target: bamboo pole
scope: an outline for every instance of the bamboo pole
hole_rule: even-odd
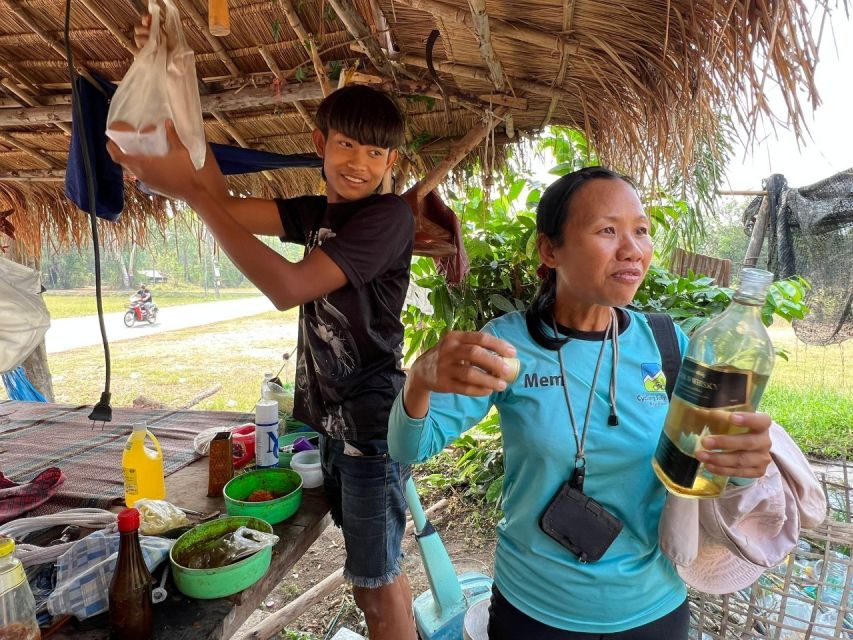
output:
[[[480,53],[488,68],[492,83],[498,91],[503,91],[505,82],[503,69],[493,47],[491,39],[490,20],[486,9],[485,0],[469,0],[475,33],[478,39]]]
[[[756,264],[761,252],[769,220],[770,200],[768,196],[764,196],[762,200],[758,211],[756,215],[752,232],[743,262],[743,267],[754,267]]]
[[[53,159],[38,151],[18,141],[5,133],[0,132],[0,141],[6,144],[14,147],[45,164],[49,167],[55,167],[56,163]]]
[[[66,53],[64,45],[51,36],[36,23],[28,10],[24,8],[18,0],[4,0],[9,9],[25,24],[55,52],[64,60],[67,60]],[[97,80],[84,68],[78,66],[78,73],[96,86],[99,86]]]
[[[241,73],[231,57],[223,47],[220,39],[210,34],[208,21],[195,7],[192,2],[181,2],[180,7],[186,13],[201,32],[205,39],[211,47],[213,51],[228,70],[231,75],[239,77]]]
[[[235,640],[267,640],[277,634],[288,624],[299,617],[312,606],[344,583],[343,568],[340,568],[331,574],[279,610],[273,613],[258,624],[235,638]],[[429,518],[433,518],[448,507],[448,499],[442,499],[425,511],[425,515]],[[410,520],[407,524],[405,532],[406,536],[410,535],[414,529],[414,523]]]
[[[288,22],[305,48],[311,59],[322,90],[323,97],[328,96],[332,91],[329,79],[319,55],[313,35],[308,33],[305,28],[298,13],[290,0],[280,0],[278,3],[284,12]]]
[[[286,81],[285,77],[270,51],[263,45],[258,45],[258,49],[262,57],[279,82],[279,86],[283,85]],[[315,129],[316,125],[312,117],[304,106],[298,102],[293,103],[296,110],[311,130]]]
[[[508,81],[517,89],[538,95],[561,99],[575,98],[569,92],[559,88],[513,76],[507,76]],[[452,75],[489,82],[490,78],[488,70],[478,67],[449,62],[433,61],[433,66],[438,70]],[[404,64],[427,68],[426,59],[412,54],[402,54],[399,60]]]
[[[490,30],[492,35],[508,38],[529,44],[537,45],[552,51],[576,53],[579,47],[578,43],[566,40],[558,35],[530,28],[518,23],[511,23],[493,19],[490,22]],[[395,0],[403,5],[420,10],[467,27],[472,31],[476,31],[473,18],[470,12],[453,5],[436,0]]]
[[[125,49],[135,55],[137,51],[135,44],[131,39],[127,37],[119,25],[114,22],[110,16],[101,9],[97,3],[92,0],[81,0],[81,2],[86,8],[115,38]]]
[[[363,17],[349,0],[327,0],[352,36],[357,39],[360,44],[365,47],[366,54],[375,68],[383,75],[393,78],[394,72],[385,54],[371,33]]]
[[[501,120],[508,111],[506,107],[498,107],[493,114],[489,114],[483,122],[473,128],[458,142],[452,147],[446,158],[433,168],[427,176],[420,180],[417,186],[417,200],[421,200],[441,183],[452,169],[467,156],[469,152],[481,142]]]

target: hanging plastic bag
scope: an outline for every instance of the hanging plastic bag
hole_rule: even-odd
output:
[[[163,156],[169,151],[164,121],[170,119],[174,121],[177,134],[188,150],[194,166],[199,170],[204,165],[206,146],[193,50],[188,46],[182,30],[179,11],[173,0],[149,0],[148,9],[151,16],[150,37],[136,57],[111,101],[107,119],[107,135],[126,153],[134,155]]]
[[[25,360],[43,339],[46,332],[50,325],[50,316],[41,294],[41,286],[39,274],[25,266],[0,257],[0,373],[12,370]]]

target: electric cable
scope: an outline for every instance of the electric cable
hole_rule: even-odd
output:
[[[73,54],[70,41],[70,20],[71,0],[65,0],[64,43],[68,68],[72,91],[72,113],[77,122],[87,186],[92,238],[93,243],[97,312],[104,353],[105,367],[105,377],[104,388],[99,400],[88,417],[94,422],[101,420],[102,424],[112,420],[112,409],[110,405],[111,363],[109,343],[106,332],[103,314],[101,264],[96,209],[94,177],[82,109],[77,84],[77,73],[73,63]]]

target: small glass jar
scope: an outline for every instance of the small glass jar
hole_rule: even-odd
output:
[[[16,543],[10,538],[0,536],[0,640],[40,640],[41,635],[35,614],[35,601],[26,578],[24,569],[20,561],[12,555]]]

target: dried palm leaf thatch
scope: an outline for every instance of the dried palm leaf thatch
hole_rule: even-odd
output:
[[[455,171],[461,177],[467,161],[488,171],[500,167],[504,147],[550,123],[582,129],[602,160],[648,183],[667,175],[687,176],[699,150],[718,139],[725,118],[733,120],[751,135],[761,117],[803,133],[804,104],[818,105],[813,75],[828,6],[799,0],[651,0],[629,3],[616,0],[489,0],[474,7],[464,0],[306,0],[290,4],[305,32],[316,42],[323,74],[336,84],[339,75],[377,84],[397,95],[410,123],[405,157],[417,179],[441,163],[443,150],[501,105],[510,109],[512,127],[505,118]],[[0,5],[0,199],[15,208],[14,225],[32,252],[46,236],[54,242],[84,241],[88,222],[64,198],[61,181],[67,157],[70,92],[63,42],[64,0],[4,0]],[[272,0],[229,0],[232,34],[216,39],[207,32],[204,0],[181,0],[183,28],[195,53],[209,139],[282,153],[312,153],[309,124],[322,93],[314,63],[281,4]],[[138,0],[82,0],[71,5],[71,38],[75,64],[118,83],[131,64],[134,48],[130,35],[145,6]],[[287,196],[323,190],[317,169],[294,169],[229,178],[234,190],[261,196]],[[166,220],[164,205],[127,187],[128,206],[116,228],[119,238],[142,242],[140,221],[152,214]],[[772,114],[765,94],[777,86],[786,99],[784,112]],[[427,71],[425,42],[435,28],[441,32],[432,52],[437,74]]]

